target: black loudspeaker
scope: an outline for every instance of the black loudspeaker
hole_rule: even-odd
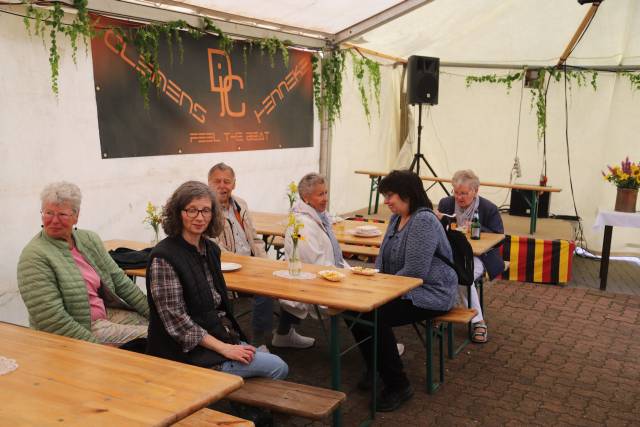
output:
[[[530,216],[531,208],[531,202],[532,190],[522,190],[512,189],[511,194],[509,213],[510,215],[523,216]],[[544,192],[538,199],[538,218],[548,218],[549,214],[550,192]]]
[[[408,58],[407,69],[407,95],[409,104],[427,104],[436,105],[438,102],[439,73],[440,58],[417,56],[413,55]]]

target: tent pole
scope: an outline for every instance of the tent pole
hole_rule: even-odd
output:
[[[330,195],[331,189],[331,153],[332,129],[329,125],[327,114],[324,110],[320,116],[320,138],[319,169],[319,173],[325,177],[327,189]],[[322,60],[324,63],[329,55],[333,55],[333,52],[328,52]],[[331,200],[329,200],[329,210],[331,206]],[[322,89],[324,92],[324,84]]]
[[[566,47],[559,60],[556,67],[561,67],[566,61],[574,49],[579,40],[585,31],[587,27],[593,18],[601,2],[597,2],[592,4],[569,43]]]

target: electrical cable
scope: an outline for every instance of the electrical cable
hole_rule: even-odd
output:
[[[525,85],[526,78],[523,74],[520,96],[518,116],[516,138],[516,146],[514,160],[514,165],[511,171],[510,170],[509,184],[513,183],[513,178],[514,174],[518,176],[518,171],[516,171],[516,161],[518,161],[519,144],[519,140],[521,121],[522,104]],[[498,207],[499,209],[510,206],[505,203],[509,198],[513,189],[508,189],[507,194],[504,200]],[[526,69],[522,72],[526,74]],[[519,161],[517,164],[519,170]]]
[[[569,179],[571,195],[573,203],[574,211],[578,225],[578,228],[576,236],[576,242],[578,243],[582,242],[586,250],[588,246],[584,234],[581,217],[579,215],[575,198],[574,188],[573,184],[569,143],[568,104],[568,79],[566,65],[564,65],[564,96],[565,118],[565,139]]]

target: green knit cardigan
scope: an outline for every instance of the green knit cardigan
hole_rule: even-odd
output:
[[[35,329],[93,342],[99,342],[91,332],[91,323],[90,308],[86,284],[73,258],[67,242],[50,238],[42,230],[24,248],[19,259],[17,275],[19,290],[29,313],[30,326]],[[124,273],[113,260],[104,247],[101,239],[96,233],[86,230],[74,230],[73,235],[76,246],[100,277],[104,292],[116,297],[128,308],[134,310],[145,317],[149,317],[148,303],[145,295]]]

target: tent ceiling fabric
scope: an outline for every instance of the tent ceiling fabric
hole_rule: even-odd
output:
[[[173,0],[173,4],[180,3],[205,9],[211,10],[213,15],[217,11],[229,14],[245,17],[249,20],[254,19],[271,22],[277,24],[306,29],[311,32],[319,32],[333,34],[360,22],[403,1],[399,0],[376,0],[372,1],[350,0],[250,0],[186,0],[177,2]]]
[[[576,0],[480,0],[476,1],[460,0],[436,0],[365,34],[358,45],[373,50],[406,58],[411,55],[434,56],[446,62],[481,64],[502,64],[555,65],[591,5],[579,5]],[[640,6],[636,0],[604,0],[584,37],[567,62],[568,65],[636,65],[640,63],[640,32],[636,31],[640,24]]]
[[[434,0],[414,10],[363,34],[351,43],[386,54],[406,58],[411,55],[434,56],[445,62],[472,64],[555,65],[591,5],[581,5],[575,0]],[[404,2],[397,0],[378,0],[364,2],[360,0],[272,0],[268,1],[246,0],[160,0],[155,2],[209,10],[214,17],[216,12],[244,17],[249,21],[266,22],[324,34],[335,34]],[[569,59],[568,65],[601,66],[640,65],[640,0],[604,0],[586,34]]]

